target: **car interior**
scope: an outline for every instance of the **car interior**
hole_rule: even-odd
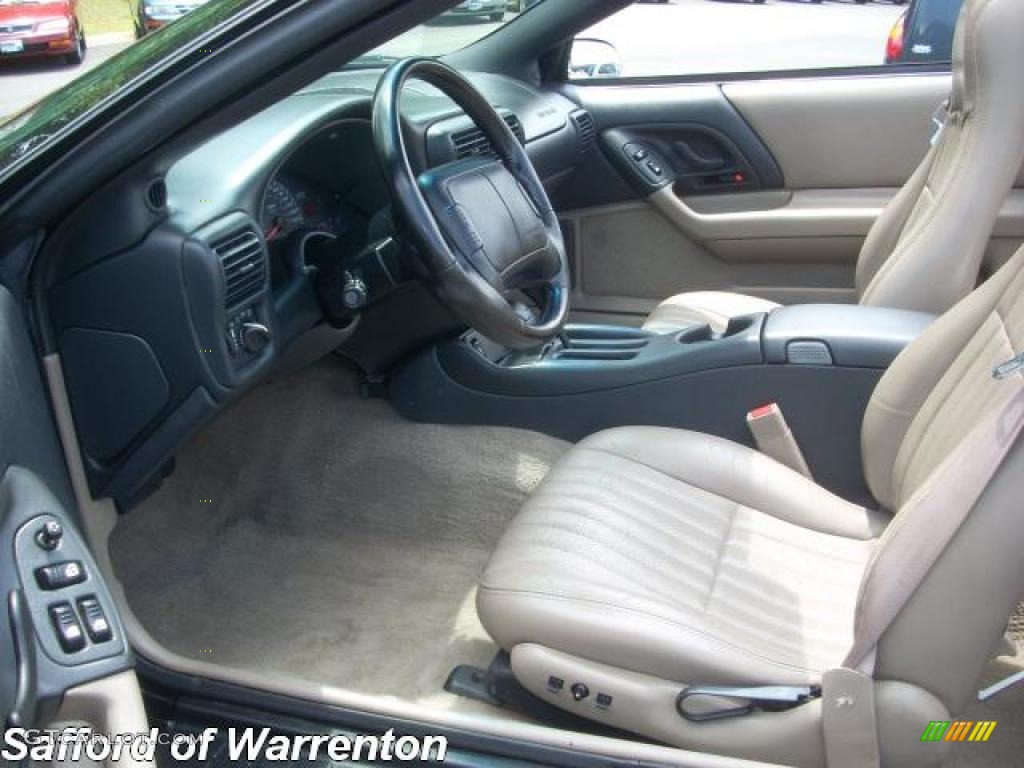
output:
[[[569,80],[567,38],[627,4],[543,2],[473,45],[437,58],[359,59],[326,72],[241,121],[223,120],[198,142],[185,133],[98,188],[48,232],[33,263],[31,339],[8,292],[0,292],[9,330],[41,365],[46,392],[29,397],[18,419],[55,419],[60,439],[38,447],[68,463],[70,484],[48,488],[35,473],[9,470],[0,487],[6,508],[35,510],[7,520],[24,594],[12,612],[38,628],[43,655],[65,675],[122,670],[128,647],[145,663],[183,676],[353,710],[645,764],[712,765],[703,758],[804,766],[968,764],[966,754],[920,740],[930,721],[1000,721],[993,764],[1011,764],[1024,742],[1024,695],[1012,688],[990,703],[977,702],[978,688],[1021,669],[1024,517],[1019,514],[1024,334],[1024,5],[1014,0],[964,0],[949,67],[691,80]],[[71,644],[53,610],[54,587],[66,602],[107,618],[108,631]],[[79,583],[60,569],[72,561],[90,574]],[[81,530],[55,511],[78,507]]]

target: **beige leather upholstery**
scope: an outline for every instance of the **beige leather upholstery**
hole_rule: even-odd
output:
[[[686,431],[636,427],[601,433],[577,445],[509,527],[481,582],[479,604],[483,623],[503,648],[533,642],[670,680],[704,680],[756,684],[766,680],[798,684],[816,681],[822,669],[840,663],[852,640],[857,585],[872,550],[870,540],[882,527],[877,517],[830,494],[792,470],[736,443]]]
[[[917,170],[879,217],[865,241],[857,263],[856,290],[861,304],[908,309],[940,314],[969,293],[977,282],[980,266],[996,220],[1024,162],[1024,90],[1020,86],[1020,73],[1024,71],[1024,4],[1016,0],[966,0],[954,40],[953,85],[946,127]],[[722,317],[734,308],[744,309],[744,302],[721,293],[713,302],[691,300],[686,293],[671,298],[655,309],[644,326],[655,332],[675,331],[692,318],[721,327]]]
[[[732,318],[750,314],[767,313],[781,305],[768,300],[746,295],[726,292],[705,291],[679,294],[661,303],[647,319],[643,327],[653,333],[668,333],[694,325],[709,324],[716,333],[724,332]]]
[[[556,466],[502,538],[481,581],[477,609],[486,628],[511,653],[514,673],[534,694],[584,716],[683,746],[803,765],[823,765],[821,708],[812,707],[700,725],[685,722],[670,710],[671,692],[695,684],[793,684],[819,681],[842,662],[860,628],[857,616],[863,589],[886,557],[886,525],[928,527],[906,503],[982,417],[999,407],[1019,383],[994,380],[992,369],[1024,349],[1024,248],[1004,268],[935,323],[901,355],[880,382],[867,408],[862,433],[865,476],[884,511],[871,512],[838,498],[798,474],[749,449],[707,435],[660,428],[625,428],[598,434],[580,443]],[[966,703],[1024,588],[1024,516],[1020,512],[1024,449],[1018,444],[878,645],[873,677],[883,765],[935,765],[943,754],[920,743],[920,731],[930,719],[947,719]],[[579,704],[545,686],[549,675],[598,680],[606,692],[650,714]],[[773,716],[782,728],[765,727]]]

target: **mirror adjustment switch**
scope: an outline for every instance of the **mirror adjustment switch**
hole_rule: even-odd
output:
[[[94,644],[109,641],[112,637],[112,631],[110,625],[98,600],[93,594],[77,600],[78,609],[84,623],[87,634]]]
[[[44,566],[36,569],[35,574],[36,580],[40,588],[48,591],[60,589],[80,583],[86,579],[86,572],[80,561],[73,560]]]
[[[48,606],[50,617],[62,649],[69,654],[82,650],[85,646],[85,635],[76,615],[69,602],[65,601]]]

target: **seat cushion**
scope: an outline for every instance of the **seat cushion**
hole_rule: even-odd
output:
[[[717,332],[723,332],[732,318],[745,315],[769,312],[781,305],[764,299],[736,293],[705,291],[678,294],[664,301],[649,315],[643,327],[654,333],[670,333],[690,326],[708,324]]]
[[[682,683],[760,683],[799,684],[819,680],[820,672],[840,662],[851,645],[858,588],[875,540],[889,518],[841,500],[787,467],[738,444],[699,433],[659,428],[624,428],[593,435],[572,449],[556,466],[504,534],[483,576],[477,599],[479,618],[497,642],[508,650],[521,643],[534,643],[617,667]]]

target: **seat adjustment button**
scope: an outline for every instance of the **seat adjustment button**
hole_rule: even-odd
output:
[[[552,692],[559,692],[563,689],[564,685],[564,680],[554,676],[550,676],[547,682],[547,689]]]
[[[598,693],[595,698],[596,705],[600,708],[606,709],[610,707],[613,701],[613,697],[606,693]]]
[[[589,689],[584,683],[575,683],[571,688],[571,692],[572,696],[575,701],[581,701],[588,697],[590,693]]]

